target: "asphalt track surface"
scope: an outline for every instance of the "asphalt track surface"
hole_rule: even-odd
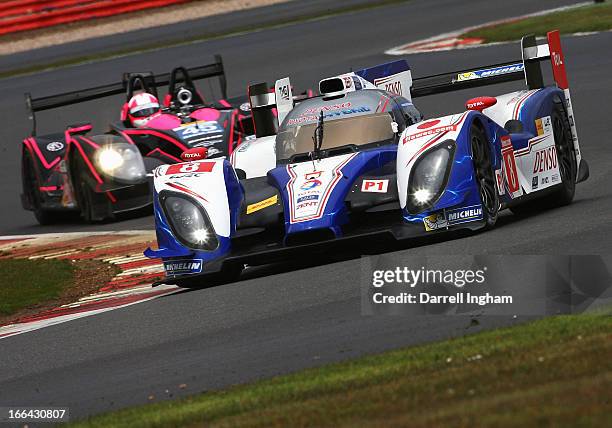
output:
[[[70,406],[75,417],[147,402],[149,394],[161,399],[196,393],[389,349],[460,335],[515,322],[507,317],[481,317],[476,327],[469,318],[436,316],[408,320],[403,317],[365,317],[360,315],[360,260],[353,255],[336,254],[323,259],[307,257],[290,265],[263,267],[241,281],[209,289],[185,292],[119,310],[0,340],[0,404]],[[0,186],[3,195],[0,234],[42,233],[47,231],[150,228],[152,220],[148,217],[92,227],[72,222],[52,227],[40,227],[19,207],[19,139],[29,129],[22,110],[22,93],[27,90],[39,95],[115,80],[123,70],[145,69],[162,72],[176,64],[197,65],[215,53],[224,54],[232,94],[239,95],[249,82],[269,81],[289,74],[296,87],[315,86],[319,78],[390,60],[382,52],[396,45],[489,20],[520,14],[572,2],[518,0],[511,2],[472,1],[469,8],[460,0],[416,0],[410,3],[206,42],[178,48],[0,81],[3,102],[0,111],[6,125],[1,131]],[[608,254],[612,252],[612,205],[609,125],[612,88],[610,84],[612,32],[598,35],[563,39],[582,151],[591,166],[591,180],[578,186],[574,205],[520,219],[510,214],[503,215],[493,231],[414,248],[396,249],[395,255],[512,254]],[[521,57],[517,43],[485,48],[409,56],[409,61],[416,76],[493,63]],[[518,83],[415,100],[427,116],[460,111],[466,99],[476,95],[493,95],[520,88]],[[85,105],[44,116],[41,129],[96,113],[98,126],[119,113],[120,98],[94,105]],[[183,383],[189,385],[182,391],[177,386]]]

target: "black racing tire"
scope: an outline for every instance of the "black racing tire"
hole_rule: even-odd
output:
[[[87,223],[92,224],[104,221],[108,216],[96,211],[96,207],[104,206],[108,203],[106,195],[94,192],[87,180],[85,174],[87,174],[82,166],[78,165],[74,174],[72,174],[72,181],[75,185],[75,195],[81,218]]]
[[[80,211],[81,218],[87,223],[94,223],[93,204],[93,198],[92,191],[90,187],[82,176],[79,176],[77,183],[77,199]]]
[[[539,211],[562,206],[570,204],[573,200],[575,192],[577,170],[576,157],[573,145],[573,139],[569,120],[564,105],[560,102],[555,104],[551,116],[551,120],[555,142],[558,163],[562,182],[557,186],[553,193],[549,193],[545,196],[510,208],[513,213],[519,215],[528,214]]]
[[[47,225],[56,224],[60,219],[60,212],[48,210],[42,208],[42,204],[40,192],[37,191],[38,185],[35,169],[31,156],[27,152],[23,152],[23,183],[24,191],[31,204],[34,215],[40,225]]]
[[[494,227],[499,215],[500,202],[495,173],[491,159],[491,146],[483,130],[476,124],[472,124],[470,131],[470,142],[475,178],[477,182],[483,211],[483,219],[485,223],[484,229],[490,229]]]

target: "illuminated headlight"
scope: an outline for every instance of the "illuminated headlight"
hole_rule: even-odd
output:
[[[187,197],[179,194],[171,193],[162,196],[162,205],[173,232],[177,239],[189,248],[210,251],[215,250],[218,246],[218,240],[211,223],[204,209],[191,200]]]
[[[102,173],[115,179],[129,183],[141,182],[146,176],[146,171],[142,157],[136,146],[126,143],[110,144],[103,146],[96,152],[95,159],[96,165]]]
[[[98,154],[98,162],[101,168],[106,171],[113,171],[123,165],[124,162],[120,152],[112,148],[103,148]]]
[[[422,212],[432,207],[443,192],[449,177],[455,148],[455,141],[448,140],[423,154],[416,162],[412,170],[409,182],[407,200],[407,208],[410,213],[415,214]]]

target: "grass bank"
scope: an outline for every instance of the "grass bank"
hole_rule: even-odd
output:
[[[72,425],[79,427],[242,427],[299,426],[335,427],[400,426],[422,427],[443,426],[537,427],[544,426],[612,426],[612,335],[612,315],[561,316],[442,342],[404,349],[314,369],[238,387],[179,400],[156,403],[102,415]]]
[[[20,259],[2,258],[0,262],[0,324],[12,322],[21,317],[37,313],[64,304],[73,302],[98,290],[120,271],[117,267],[97,260],[80,260],[76,262],[63,259]]]
[[[33,305],[58,298],[61,294],[73,281],[75,268],[68,260],[38,260],[34,261],[25,259],[2,259],[0,263],[1,278],[0,283],[0,315],[9,316]]]
[[[562,34],[570,34],[580,32],[604,31],[612,29],[612,0],[603,3],[587,5],[574,9],[528,18],[518,21],[480,28],[464,34],[460,38],[480,38],[487,42],[499,42],[520,40],[525,34],[536,34],[536,36],[545,36],[547,32],[553,29],[559,29]]]

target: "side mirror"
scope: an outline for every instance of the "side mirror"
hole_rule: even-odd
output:
[[[184,161],[188,162],[189,161],[194,161],[206,159],[208,155],[208,149],[205,147],[199,147],[197,148],[193,148],[185,151],[181,154],[180,158]]]

